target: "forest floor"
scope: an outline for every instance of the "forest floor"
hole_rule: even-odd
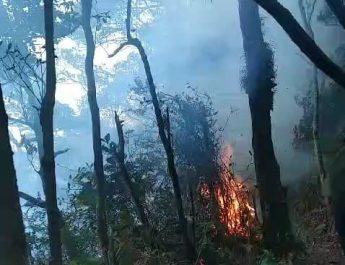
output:
[[[328,221],[327,209],[322,202],[319,194],[318,194],[316,185],[311,183],[302,183],[294,196],[294,202],[291,206],[293,221],[295,224],[295,231],[297,238],[303,242],[305,247],[305,257],[300,262],[301,264],[310,265],[319,265],[334,264],[345,265],[345,260],[338,239],[337,235],[334,229],[334,224],[327,225]]]

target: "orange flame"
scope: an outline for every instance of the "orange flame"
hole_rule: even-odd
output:
[[[227,233],[229,235],[244,237],[249,238],[252,228],[256,226],[256,216],[254,207],[251,204],[252,199],[248,188],[237,180],[231,169],[231,164],[228,166],[222,166],[219,179],[214,186],[214,191],[215,199],[217,202],[220,222],[226,227]],[[205,182],[200,185],[200,193],[203,199],[207,201],[211,201],[211,193],[209,187]],[[222,157],[224,157],[228,160],[231,160],[233,152],[231,145],[223,150],[225,150]]]

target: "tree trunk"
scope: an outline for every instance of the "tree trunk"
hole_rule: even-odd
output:
[[[345,31],[345,6],[343,1],[341,0],[326,0],[327,3],[329,7],[334,14],[337,18],[339,22]]]
[[[290,38],[299,48],[310,60],[313,64],[341,86],[345,90],[345,72],[326,55],[322,50],[315,42],[304,30],[289,11],[276,0],[253,0],[269,13],[279,24],[284,30]]]
[[[41,159],[42,172],[44,180],[43,187],[46,199],[48,223],[48,228],[50,251],[50,265],[62,265],[61,231],[60,233],[60,217],[57,205],[56,179],[55,170],[54,142],[54,138],[53,129],[54,131],[53,118],[55,101],[56,83],[55,55],[54,52],[54,33],[53,0],[44,0],[44,20],[46,45],[46,89],[40,112],[40,121],[42,129],[43,145],[44,154]]]
[[[130,193],[134,203],[137,210],[137,213],[143,225],[147,228],[149,228],[149,222],[143,205],[139,197],[139,195],[136,191],[126,166],[125,162],[124,145],[125,147],[124,135],[122,126],[122,122],[120,121],[119,117],[115,111],[115,122],[116,124],[119,141],[118,145],[117,152],[115,155],[117,162],[119,165],[120,170],[125,182],[128,189]]]
[[[144,49],[139,40],[135,40],[136,46],[139,51],[144,67],[145,71],[154,108],[160,138],[166,153],[168,166],[168,171],[173,184],[174,193],[179,220],[180,225],[183,235],[184,242],[186,246],[187,256],[193,261],[195,257],[195,250],[189,236],[186,217],[185,217],[181,192],[179,181],[179,177],[176,170],[175,163],[174,155],[171,143],[168,138],[171,138],[165,133],[165,128],[164,121],[160,107],[154,84],[150,66]]]
[[[252,142],[256,174],[260,197],[263,220],[263,229],[264,243],[267,249],[271,250],[275,255],[279,256],[290,250],[286,249],[291,230],[286,199],[286,193],[281,183],[280,176],[280,169],[275,156],[271,132],[271,118],[270,113],[273,108],[273,95],[275,86],[274,79],[275,78],[273,56],[272,52],[268,44],[264,41],[257,4],[251,0],[239,0],[239,11],[246,65],[246,76],[244,82],[247,95],[248,93],[250,111],[252,120]]]
[[[5,108],[3,99],[2,90],[0,85],[0,155],[0,164],[0,214],[0,265],[27,265],[28,263],[27,248],[21,209],[20,205],[15,168],[14,169],[13,154],[11,148],[8,129],[8,119]]]
[[[326,205],[328,209],[328,226],[330,222],[331,211],[329,203],[331,194],[326,194],[329,189],[328,187],[322,187],[330,182],[325,179],[328,177],[325,166],[323,154],[321,150],[320,141],[320,96],[319,73],[317,67],[313,65],[313,78],[312,83],[314,91],[314,99],[313,122],[312,126],[313,136],[314,152],[317,163],[319,170],[319,181],[322,194],[324,197]],[[299,7],[303,23],[306,30],[310,37],[315,40],[314,32],[311,24],[312,14],[307,15],[303,0],[299,0]]]
[[[110,265],[109,256],[109,243],[106,207],[105,181],[102,150],[100,116],[96,93],[96,86],[94,72],[94,65],[95,45],[90,22],[91,18],[92,0],[82,0],[82,26],[86,41],[87,50],[85,62],[85,71],[87,79],[88,96],[88,100],[92,121],[92,134],[94,158],[94,169],[96,177],[97,199],[97,219],[98,235],[100,240],[103,258],[106,265]]]
[[[131,36],[131,8],[132,0],[128,0],[127,5],[126,31],[127,33],[127,41],[121,44],[109,57],[113,57],[123,48],[128,45],[132,45],[138,49],[144,68],[154,109],[159,135],[167,157],[168,171],[170,177],[172,181],[179,220],[179,222],[186,250],[187,257],[191,260],[196,259],[196,254],[194,246],[189,236],[186,217],[184,211],[181,190],[179,182],[179,177],[176,170],[174,154],[170,137],[170,127],[166,128],[157,95],[149,62],[144,48],[142,45],[140,40]]]

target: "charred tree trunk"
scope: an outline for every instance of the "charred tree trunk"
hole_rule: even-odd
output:
[[[100,240],[103,258],[106,265],[110,264],[109,257],[110,259],[108,229],[106,207],[105,178],[103,164],[103,160],[101,138],[101,133],[100,116],[96,93],[96,86],[94,72],[94,65],[95,45],[90,22],[91,18],[92,0],[82,0],[82,26],[86,41],[87,50],[85,62],[85,71],[87,79],[88,96],[88,100],[92,121],[92,134],[94,158],[94,169],[96,177],[97,199],[97,223],[99,240]]]
[[[44,0],[44,12],[46,48],[46,91],[42,103],[40,114],[40,121],[42,129],[43,145],[43,149],[44,153],[41,159],[41,163],[43,178],[43,189],[45,194],[46,200],[48,223],[48,228],[50,251],[50,265],[62,265],[62,254],[60,224],[60,217],[57,205],[56,179],[55,170],[54,136],[53,132],[54,128],[53,121],[54,109],[55,101],[56,81],[55,56],[54,51],[54,31],[53,0]]]
[[[286,199],[286,193],[281,183],[280,176],[280,169],[275,156],[271,132],[271,118],[270,114],[273,107],[273,95],[276,84],[274,83],[275,75],[274,69],[273,54],[268,44],[264,41],[257,4],[252,0],[239,0],[239,7],[240,18],[246,64],[246,76],[244,80],[245,88],[248,95],[252,122],[252,142],[256,174],[260,197],[263,220],[263,229],[265,246],[278,256],[287,251],[286,247],[291,234],[291,230]]]
[[[132,1],[128,0],[127,5],[126,31],[127,33],[127,41],[121,44],[109,57],[113,57],[123,48],[128,45],[136,47],[140,55],[144,68],[154,109],[159,135],[167,157],[168,171],[170,177],[172,181],[179,220],[179,224],[181,229],[187,256],[190,260],[194,260],[196,256],[195,249],[188,232],[187,220],[185,216],[180,185],[179,181],[179,177],[176,170],[174,154],[170,137],[170,127],[166,128],[156,91],[155,85],[154,83],[150,65],[144,48],[140,40],[131,36],[131,7]]]
[[[139,216],[140,220],[145,227],[149,228],[150,225],[144,208],[143,204],[140,199],[138,193],[135,189],[135,185],[132,181],[126,166],[125,161],[125,155],[124,151],[125,145],[124,135],[122,126],[122,122],[116,112],[115,113],[115,121],[119,140],[115,157],[120,168],[121,173],[123,177],[127,187],[130,193],[136,208],[138,216]]]
[[[345,90],[345,72],[327,56],[319,46],[315,42],[304,30],[289,11],[276,0],[253,0],[269,13],[278,23],[284,30],[290,38],[309,59],[316,67],[322,71],[341,86]]]
[[[0,163],[0,217],[0,264],[13,265],[27,265],[28,264],[27,248],[21,209],[19,201],[19,196],[15,168],[14,169],[13,154],[11,148],[8,129],[8,119],[5,108],[3,99],[2,90],[0,85],[0,158],[1,156]]]

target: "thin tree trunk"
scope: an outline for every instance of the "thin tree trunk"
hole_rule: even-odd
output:
[[[253,0],[269,13],[278,23],[284,30],[290,38],[299,48],[310,60],[316,67],[322,71],[341,86],[345,90],[345,72],[324,53],[324,52],[306,32],[289,11],[276,0]]]
[[[115,156],[117,161],[120,168],[121,173],[123,177],[127,187],[130,193],[136,208],[139,217],[142,223],[145,227],[149,228],[149,222],[143,205],[139,197],[138,193],[135,189],[134,184],[132,181],[126,166],[125,161],[125,155],[124,151],[125,143],[123,130],[122,126],[122,122],[120,121],[119,117],[115,111],[115,122],[116,124],[119,141],[117,147],[118,145],[117,151]]]
[[[169,128],[165,127],[164,119],[162,113],[158,99],[149,62],[144,48],[140,40],[131,36],[131,5],[132,1],[128,0],[127,5],[126,31],[127,33],[127,41],[121,44],[109,57],[113,57],[123,48],[129,45],[136,47],[140,55],[144,68],[154,109],[159,135],[167,157],[168,171],[170,177],[172,181],[180,226],[186,250],[187,257],[191,260],[195,260],[196,254],[195,249],[188,232],[187,222],[184,211],[183,206],[181,190],[179,182],[179,177],[176,170],[174,154],[170,138]]]
[[[192,239],[194,245],[196,241],[196,211],[195,206],[194,191],[193,187],[191,183],[189,183],[188,188],[189,190],[189,194],[191,207],[192,227]]]
[[[263,220],[263,229],[264,241],[266,248],[272,251],[275,255],[279,256],[288,251],[286,243],[287,243],[291,234],[291,230],[286,199],[286,193],[281,183],[280,176],[280,169],[276,159],[272,140],[271,125],[271,118],[270,113],[273,108],[273,91],[276,85],[274,82],[274,65],[272,52],[268,44],[264,41],[257,4],[251,0],[239,0],[239,11],[246,65],[245,89],[249,99],[249,103],[252,121],[252,142],[256,174],[260,197]]]
[[[94,158],[94,169],[96,177],[97,199],[97,220],[98,234],[101,246],[103,258],[106,265],[110,264],[110,257],[108,229],[106,207],[105,180],[102,150],[100,116],[96,93],[96,86],[94,72],[94,65],[95,45],[90,22],[91,18],[92,0],[82,0],[82,26],[86,41],[87,52],[85,62],[85,71],[87,79],[88,96],[88,100],[92,121],[92,134]]]
[[[337,18],[339,22],[343,28],[344,30],[345,28],[345,6],[343,0],[326,0],[327,3],[329,7],[334,14]]]
[[[325,194],[329,189],[329,187],[323,187],[326,183],[330,183],[325,179],[328,177],[325,166],[324,159],[321,149],[320,144],[320,94],[319,75],[317,67],[314,64],[313,69],[313,77],[314,99],[313,122],[312,126],[313,136],[314,152],[316,160],[318,165],[320,182],[321,186],[322,195],[324,196],[326,205],[328,209],[328,218],[330,221],[330,207],[329,203],[331,194]],[[315,40],[314,32],[312,28],[311,21],[313,13],[307,14],[304,4],[304,0],[299,0],[299,7],[303,23],[306,30],[310,37]]]
[[[43,145],[44,154],[41,159],[42,172],[44,180],[43,187],[46,199],[48,223],[48,228],[50,251],[50,265],[62,265],[62,260],[61,233],[60,228],[60,217],[57,205],[56,179],[55,170],[54,139],[53,129],[54,130],[53,120],[55,100],[56,84],[55,53],[54,55],[54,31],[53,0],[44,0],[44,20],[46,45],[46,89],[40,112],[40,121],[42,129]]]
[[[314,107],[313,124],[313,129],[314,151],[318,164],[319,169],[321,190],[322,194],[324,198],[327,209],[327,227],[331,228],[333,223],[332,216],[333,211],[335,223],[335,227],[338,233],[340,242],[344,253],[345,253],[345,246],[344,225],[342,221],[340,221],[344,219],[344,213],[343,206],[338,203],[333,203],[330,184],[329,176],[326,170],[323,155],[321,151],[319,138],[320,124],[320,90],[318,78],[318,72],[316,67],[314,67],[313,72],[313,82],[315,93]],[[341,12],[345,12],[345,7],[341,1],[333,0],[326,0],[331,9],[336,15],[344,28],[345,30],[345,15]],[[314,39],[314,33],[311,24],[311,13],[309,16],[309,20],[303,3],[303,0],[299,0],[299,6],[303,22],[307,31],[310,36]]]
[[[15,168],[14,169],[13,154],[11,148],[8,127],[8,117],[5,109],[2,92],[1,85],[0,86],[0,158],[0,209],[0,265],[24,265],[28,264],[27,246],[26,243],[22,213],[20,205]]]
[[[179,181],[179,177],[176,170],[175,164],[175,160],[170,138],[166,133],[165,128],[164,121],[160,107],[154,84],[150,66],[144,49],[139,40],[135,39],[136,46],[139,51],[141,58],[143,62],[146,74],[150,92],[154,108],[160,138],[166,153],[168,166],[168,172],[172,181],[173,185],[174,192],[177,210],[179,218],[179,222],[182,232],[183,239],[186,246],[187,256],[192,260],[194,260],[196,255],[194,247],[190,239],[188,232],[187,221],[185,216],[183,207],[182,196]]]

